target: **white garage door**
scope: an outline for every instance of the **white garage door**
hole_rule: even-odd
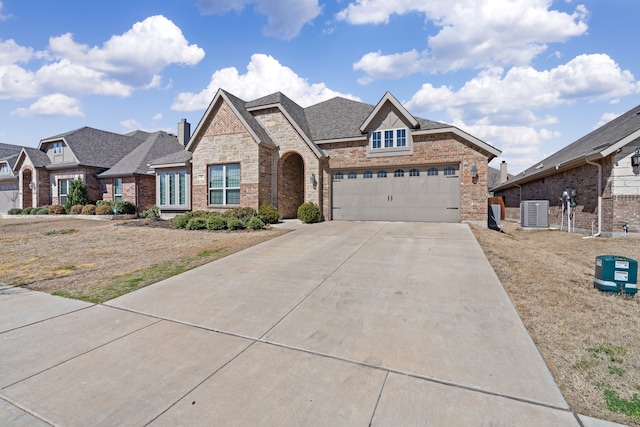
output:
[[[0,185],[0,214],[6,214],[10,208],[18,207],[19,202],[18,199],[18,185]]]
[[[332,201],[333,219],[340,220],[422,221],[439,222],[459,222],[459,200],[460,182],[457,165],[446,165],[448,166],[411,168],[404,167],[364,170],[347,170],[333,172],[333,197]]]

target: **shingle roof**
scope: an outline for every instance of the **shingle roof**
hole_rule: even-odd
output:
[[[287,113],[309,140],[312,140],[310,129],[307,120],[304,109],[281,92],[277,92],[266,96],[246,103],[246,108],[249,110],[270,105],[279,104]]]
[[[245,101],[223,90],[221,90],[234,107],[242,117],[243,119],[251,129],[258,137],[262,141],[274,146],[276,145],[263,127],[259,124],[257,120],[247,109]]]
[[[548,174],[556,169],[573,162],[580,161],[586,162],[586,157],[597,154],[606,150],[626,137],[640,130],[640,104],[634,108],[551,155],[541,161],[537,162],[522,173],[517,174],[515,178],[495,188],[498,190],[512,186],[516,183],[529,181]]]
[[[312,140],[317,141],[349,138],[362,136],[359,127],[373,110],[375,106],[340,97],[337,97],[311,106],[305,109],[305,113],[309,124]]]
[[[111,168],[120,160],[143,142],[140,138],[117,134],[88,127],[84,127],[75,130],[43,139],[40,144],[64,139],[64,140],[75,156],[79,165],[104,168]]]
[[[176,136],[162,131],[158,131],[148,135],[145,141],[119,161],[111,168],[99,175],[100,179],[101,178],[136,175],[144,175],[149,173],[149,166],[152,161],[158,158],[181,151],[185,151],[183,145],[179,143]]]
[[[183,164],[191,160],[192,156],[192,152],[183,149],[174,153],[156,159],[149,163],[152,166],[170,165],[177,164]]]
[[[13,168],[17,159],[19,154],[24,147],[15,145],[9,144],[0,143],[0,161],[6,161],[11,169]]]
[[[33,164],[34,167],[39,168],[44,167],[52,163],[46,153],[43,152],[36,148],[25,147],[24,150]]]

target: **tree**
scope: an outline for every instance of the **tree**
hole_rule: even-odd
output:
[[[69,192],[65,201],[64,205],[65,211],[69,212],[72,206],[77,205],[85,205],[89,203],[89,199],[87,187],[84,181],[81,176],[70,182]]]

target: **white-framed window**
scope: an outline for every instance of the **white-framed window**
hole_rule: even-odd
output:
[[[0,166],[0,174],[9,174],[10,170],[9,171],[9,167],[7,163],[1,163]]]
[[[186,171],[171,171],[158,173],[158,190],[159,194],[158,201],[160,207],[182,207],[186,206]]]
[[[113,200],[117,201],[121,201],[122,199],[122,185],[123,183],[122,178],[116,178],[114,179],[113,180]]]
[[[334,180],[340,180],[344,179],[344,174],[342,172],[338,172],[334,174],[333,177]]]
[[[240,163],[232,163],[234,164],[210,165],[208,169],[209,175],[209,205],[240,205]]]
[[[356,179],[357,177],[357,173],[352,171],[348,173],[348,179]]]
[[[61,142],[54,142],[53,145],[53,153],[56,154],[61,154],[63,150],[63,143]]]
[[[439,172],[437,168],[433,167],[427,170],[427,175],[430,176],[437,176]]]
[[[59,179],[58,182],[58,188],[59,204],[64,206],[65,202],[70,190],[70,185],[73,180],[74,179]]]
[[[404,177],[404,170],[400,169],[398,169],[394,171],[394,177]]]
[[[420,176],[420,170],[415,168],[410,170],[409,175],[411,177],[415,177]]]
[[[454,167],[447,167],[445,168],[444,169],[444,175],[447,176],[454,176],[456,171]]]
[[[364,179],[368,179],[372,178],[373,174],[371,171],[366,171],[363,173],[363,177]]]
[[[377,173],[377,177],[380,178],[386,178],[387,176],[387,172],[384,170],[379,170]]]
[[[398,129],[375,130],[371,134],[371,143],[370,147],[374,150],[378,149],[407,148],[407,132],[406,128],[402,128]]]

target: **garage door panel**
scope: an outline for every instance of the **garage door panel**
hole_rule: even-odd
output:
[[[333,179],[333,218],[337,220],[370,220],[459,222],[459,201],[460,181],[458,175],[444,176],[442,166],[438,175],[428,175],[426,168],[419,169],[419,176],[410,176],[409,169],[404,169],[404,176],[394,176],[394,171],[399,168],[386,168],[387,177],[378,177],[378,170],[372,171],[372,178],[364,178],[363,172],[358,172],[355,179],[348,179],[349,171],[342,171],[343,179]]]

